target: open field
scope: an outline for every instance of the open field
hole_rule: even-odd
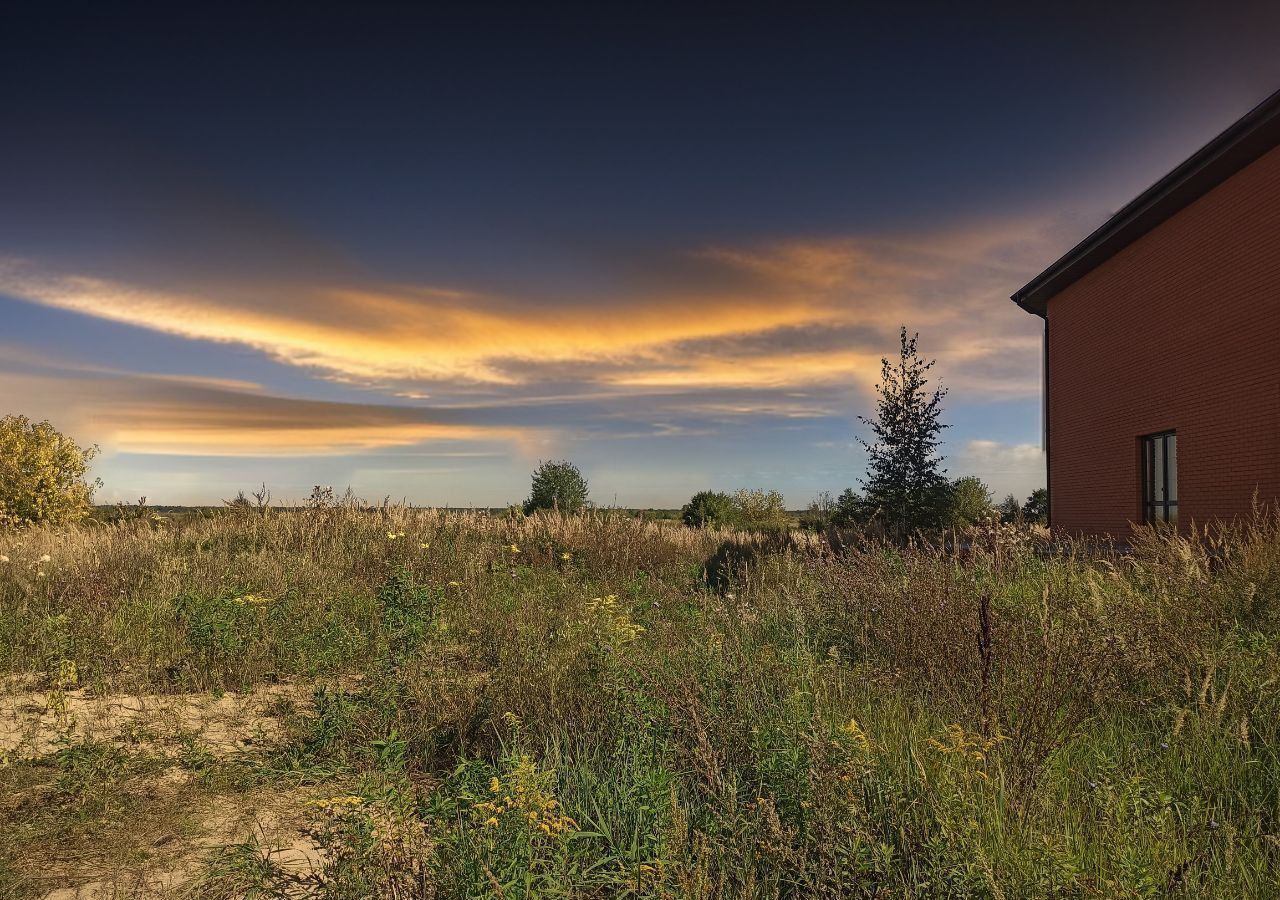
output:
[[[1033,538],[1010,528],[977,532],[961,552],[867,546],[833,557],[815,537],[765,538],[606,515],[518,518],[391,508],[226,513],[0,533],[0,897],[1042,897],[1274,897],[1280,868],[1280,519],[1265,515],[1208,540],[1145,535],[1126,559],[1037,553]]]

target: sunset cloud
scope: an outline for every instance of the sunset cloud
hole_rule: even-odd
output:
[[[433,387],[511,387],[558,382],[638,388],[783,388],[851,381],[868,387],[878,375],[880,356],[892,351],[899,323],[924,332],[926,349],[940,358],[947,382],[1008,396],[1030,395],[1038,389],[1039,339],[1034,322],[1009,315],[1003,297],[1042,248],[1034,239],[1035,229],[1019,224],[889,240],[862,238],[783,243],[744,249],[704,249],[689,255],[703,270],[697,290],[674,282],[660,292],[546,301],[420,286],[351,285],[208,284],[173,290],[72,273],[48,272],[34,264],[11,260],[0,263],[0,290],[31,302],[190,339],[243,345],[283,363],[408,397],[428,395]]]
[[[97,443],[110,452],[238,457],[339,455],[388,448],[449,443],[496,443],[506,447],[519,446],[535,438],[530,431],[466,420],[465,415],[412,408],[291,398],[264,394],[242,383],[171,376],[147,376],[80,370],[33,373],[0,369],[0,392],[13,399],[9,407],[23,410],[23,398],[39,399],[28,412],[39,418],[56,408],[60,424],[84,443]]]

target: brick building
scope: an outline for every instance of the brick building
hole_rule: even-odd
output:
[[[1051,526],[1068,533],[1127,535],[1133,522],[1172,521],[1181,526],[1248,514],[1255,496],[1269,504],[1280,498],[1280,95],[1278,91],[1123,209],[1013,296],[1018,306],[1045,319],[1045,434]]]

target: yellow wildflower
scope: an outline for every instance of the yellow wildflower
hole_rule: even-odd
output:
[[[521,552],[517,544],[513,543],[508,548],[510,553],[514,554],[518,554]]]
[[[490,792],[496,794],[500,792],[501,788],[501,784],[498,778],[496,776],[491,778],[489,785]]]
[[[485,827],[497,827],[499,824],[499,820],[495,817],[491,817],[484,822]]]

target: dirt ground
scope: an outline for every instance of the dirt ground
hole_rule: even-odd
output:
[[[207,789],[179,760],[194,747],[212,759],[228,759],[266,744],[282,733],[282,717],[310,709],[310,687],[290,682],[264,686],[253,693],[213,695],[96,695],[81,688],[64,692],[36,689],[34,681],[11,681],[0,689],[0,766],[42,757],[65,745],[87,741],[110,742],[160,761],[136,790],[145,796],[140,808],[150,813],[133,822],[106,823],[118,847],[109,855],[71,847],[38,848],[37,882],[48,900],[103,900],[119,898],[169,898],[202,896],[198,882],[214,849],[250,843],[280,869],[300,876],[316,872],[323,861],[318,847],[306,834],[310,810],[307,803],[325,794],[322,788],[302,788],[227,795]],[[19,791],[0,799],[0,821],[25,815],[42,798]]]

